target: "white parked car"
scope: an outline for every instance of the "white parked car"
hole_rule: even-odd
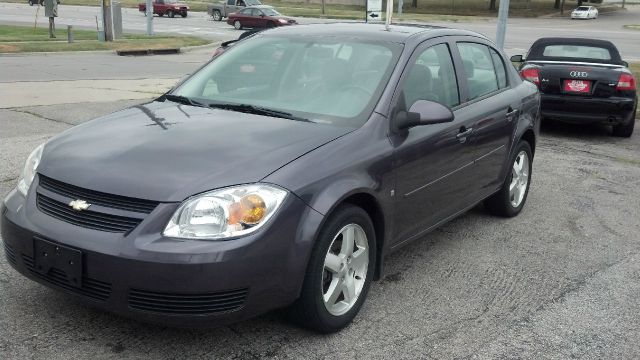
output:
[[[571,14],[571,19],[596,19],[598,16],[598,10],[596,7],[592,6],[579,6],[579,7],[573,10]]]

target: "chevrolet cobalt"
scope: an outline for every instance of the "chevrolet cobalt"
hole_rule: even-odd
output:
[[[360,24],[332,24],[280,28],[262,32],[231,47],[160,98],[90,121],[53,137],[30,154],[15,190],[4,199],[2,210],[2,238],[8,263],[26,277],[116,313],[148,321],[181,326],[202,326],[238,321],[286,306],[292,321],[319,332],[335,332],[350,323],[362,306],[373,281],[382,277],[385,256],[482,202],[489,212],[509,218],[520,213],[527,198],[539,125],[539,94],[535,85],[523,79],[491,41],[477,33],[443,28]]]

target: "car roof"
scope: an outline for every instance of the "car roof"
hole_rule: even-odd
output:
[[[291,34],[307,36],[340,36],[355,37],[367,40],[378,40],[405,43],[417,37],[424,38],[430,38],[455,35],[462,36],[473,36],[488,40],[485,36],[471,31],[428,25],[406,24],[391,24],[388,32],[383,24],[345,23],[326,23],[324,24],[318,24],[298,25],[290,27],[282,27],[270,30],[268,34]]]
[[[259,9],[265,9],[267,8],[272,9],[273,7],[274,6],[266,5],[255,5],[251,6],[248,6],[244,8],[247,9],[255,8]]]

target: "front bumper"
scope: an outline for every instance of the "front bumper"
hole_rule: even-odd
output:
[[[72,225],[39,212],[34,201],[27,200],[14,190],[9,195],[2,206],[1,231],[6,256],[10,265],[25,276],[49,287],[68,293],[104,310],[145,321],[175,326],[210,326],[243,320],[292,303],[299,294],[316,230],[323,218],[294,195],[288,196],[278,214],[258,233],[234,240],[220,241],[187,241],[161,237],[158,225],[166,222],[164,218],[176,208],[178,204],[161,204],[139,225],[129,234],[113,234]],[[34,239],[41,239],[73,249],[80,250],[82,254],[82,286],[72,286],[64,271],[54,267],[46,274],[37,271],[34,262]],[[27,199],[33,199],[35,181]]]
[[[632,98],[611,97],[609,98],[598,98],[582,96],[558,95],[543,94],[541,96],[541,114],[543,118],[548,118],[576,124],[602,123],[614,125],[621,124],[626,124],[634,118],[637,100]]]

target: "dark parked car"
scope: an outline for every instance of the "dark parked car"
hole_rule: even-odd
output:
[[[536,84],[542,94],[542,117],[578,124],[601,123],[612,125],[614,136],[629,137],[633,134],[637,107],[636,79],[620,56],[618,49],[609,41],[590,39],[568,38],[542,38],[534,42],[525,59],[520,55],[512,56],[511,61],[521,63],[520,70],[522,77]]]
[[[63,132],[35,149],[28,159],[17,186],[2,202],[2,236],[8,262],[24,276],[110,311],[148,321],[187,326],[219,324],[249,318],[276,308],[287,307],[292,321],[321,332],[338,331],[355,317],[369,292],[371,281],[382,277],[384,257],[482,202],[492,214],[516,216],[526,203],[539,124],[539,93],[534,85],[522,79],[491,41],[473,32],[441,28],[371,25],[363,24],[334,24],[282,28],[261,32],[234,45],[168,93],[154,101],[111,114]]]
[[[285,17],[270,6],[260,5],[258,6],[251,6],[234,13],[228,15],[227,23],[234,26],[234,28],[239,30],[245,28],[270,28],[297,24],[296,20],[291,18]]]

